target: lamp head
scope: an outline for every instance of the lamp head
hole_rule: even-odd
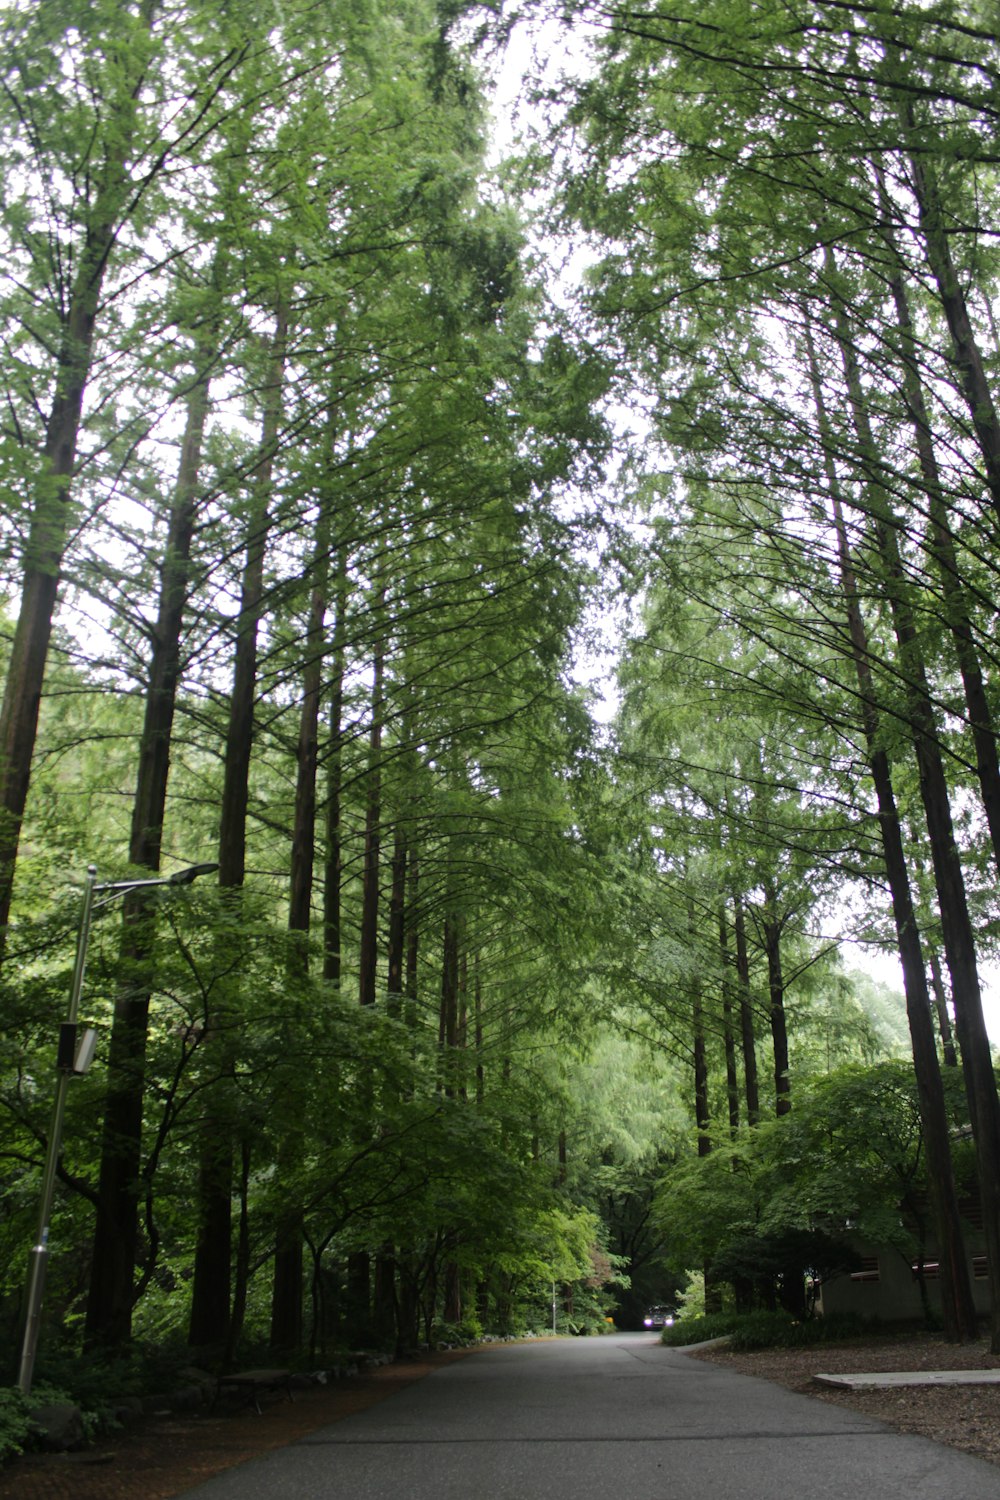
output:
[[[219,868],[218,863],[201,863],[175,872],[168,877],[168,884],[178,885],[189,884],[201,875],[213,873]]]

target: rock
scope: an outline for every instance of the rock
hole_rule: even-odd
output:
[[[69,1403],[55,1403],[34,1408],[30,1413],[30,1421],[39,1438],[41,1446],[48,1451],[63,1452],[82,1447],[85,1435],[82,1414],[78,1406]]]

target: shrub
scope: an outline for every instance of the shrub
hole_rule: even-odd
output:
[[[747,1314],[723,1313],[679,1322],[663,1333],[662,1342],[669,1346],[678,1347],[725,1336],[733,1350],[748,1351],[772,1348],[788,1348],[827,1343],[840,1343],[867,1337],[883,1330],[878,1320],[866,1319],[856,1314],[842,1314],[827,1318],[814,1318],[803,1321],[793,1319],[784,1313],[762,1311]]]
[[[0,1387],[0,1464],[22,1453],[30,1438],[29,1403],[17,1387]]]

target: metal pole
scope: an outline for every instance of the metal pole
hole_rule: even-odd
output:
[[[67,1089],[73,1070],[72,1056],[66,1057],[60,1053],[55,1100],[46,1156],[36,1240],[31,1252],[26,1299],[26,1320],[18,1382],[19,1389],[27,1396],[30,1392],[38,1337],[48,1251],[49,1227],[62,1134]],[[83,985],[97,870],[92,864],[88,868],[82,901],[78,932],[76,957],[72,979],[66,1025],[75,1029]]]

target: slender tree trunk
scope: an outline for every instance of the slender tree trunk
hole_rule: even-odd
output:
[[[372,699],[372,716],[369,737],[365,831],[362,882],[362,906],[359,948],[359,1003],[365,1007],[376,1002],[380,889],[381,829],[381,755],[384,707],[384,649],[379,642],[373,664]],[[368,1336],[372,1313],[372,1273],[370,1256],[366,1251],[351,1253],[348,1263],[348,1325],[351,1333],[357,1340]],[[379,593],[378,612],[381,617],[384,593]]]
[[[448,1261],[444,1270],[443,1322],[454,1326],[461,1322],[463,1314],[461,1275],[458,1265],[453,1261]]]
[[[218,885],[239,904],[245,875],[246,830],[257,674],[257,641],[264,605],[263,575],[271,504],[273,462],[278,444],[288,332],[287,310],[278,304],[247,526],[239,612],[236,623],[233,678],[229,709],[220,814]],[[198,1222],[188,1340],[193,1347],[211,1348],[226,1344],[229,1332],[232,1264],[232,1198],[235,1113],[232,1074],[235,1061],[236,1021],[240,1011],[238,976],[225,983],[225,996],[208,1019],[208,1033],[204,1040],[204,1063],[217,1069],[219,1081],[210,1087],[200,1132],[197,1201]],[[222,973],[233,973],[231,954],[219,953]]]
[[[739,989],[740,1024],[748,1123],[752,1126],[759,1122],[760,1111],[753,1010],[751,997],[749,959],[743,903],[739,896],[734,896],[734,930],[737,974]]]
[[[402,827],[397,823],[394,830],[390,891],[388,948],[387,957],[387,1003],[391,1014],[398,1016],[401,1012],[404,983],[406,924],[406,879],[408,860],[408,851]]]
[[[739,1097],[739,1083],[737,1067],[734,1025],[733,990],[730,974],[731,960],[729,950],[728,924],[725,909],[720,909],[718,914],[720,950],[722,970],[722,995],[723,1023],[727,1086],[727,1095],[730,1130],[734,1134],[738,1131],[740,1122]]]
[[[1000,872],[1000,764],[995,727],[971,623],[971,611],[966,602],[953,534],[950,528],[926,401],[915,352],[916,344],[909,303],[893,237],[887,228],[884,235],[893,263],[890,280],[900,337],[906,402],[928,501],[931,528],[930,549],[939,573],[947,621],[953,639],[963,683],[969,725],[975,752],[978,778],[996,866]],[[882,204],[886,206],[886,196],[882,189]]]
[[[377,967],[381,834],[381,772],[380,761],[383,726],[384,698],[384,655],[380,644],[374,663],[372,694],[372,719],[369,741],[364,857],[362,881],[362,909],[359,960],[359,999],[362,1006],[375,1003],[377,989]]]
[[[774,1064],[775,1109],[778,1116],[788,1113],[791,1107],[787,1025],[784,1002],[784,983],[781,952],[782,924],[777,914],[777,895],[772,883],[764,881],[764,912],[761,923],[768,973],[769,1012]]]
[[[82,230],[82,242],[76,249],[76,272],[62,319],[60,343],[55,353],[54,394],[39,462],[24,555],[21,598],[0,710],[0,961],[4,952],[21,826],[28,792],[46,666],[62,565],[70,526],[70,499],[84,399],[92,368],[96,328],[105,277],[131,187],[127,161],[135,130],[136,101],[146,66],[144,51],[130,35],[123,50],[120,87],[106,102],[105,117],[115,123],[114,142],[101,161],[92,164],[94,201]],[[134,19],[123,15],[123,25],[148,38],[158,6],[155,0],[144,0]]]
[[[301,946],[291,951],[290,981],[304,980],[308,972],[316,827],[319,711],[322,693],[329,550],[329,519],[325,505],[321,505],[311,571],[313,579],[304,645],[305,649],[297,756],[297,771],[289,891],[289,932],[301,936]],[[304,1242],[302,1212],[298,1204],[291,1200],[279,1223],[275,1247],[270,1339],[271,1348],[284,1351],[300,1349],[303,1339]],[[279,1145],[279,1171],[283,1160],[291,1169],[300,1157],[301,1127],[291,1127]]]
[[[483,1045],[484,1041],[482,995],[482,985],[479,956],[477,951],[474,968],[474,1040],[476,1052],[476,1103],[481,1109],[485,1098],[485,1069],[483,1059]]]
[[[983,1011],[974,936],[930,691],[906,587],[890,505],[875,477],[868,484],[869,505],[905,681],[909,724],[917,763],[920,792],[927,825],[946,958],[951,977],[956,1022],[970,1101],[977,1156],[992,1305],[992,1349],[1000,1354],[1000,1107]],[[868,473],[877,476],[874,444],[853,346],[842,306],[837,313],[837,334],[855,427]]]
[[[122,957],[126,984],[118,993],[111,1035],[92,1264],[86,1319],[88,1343],[119,1346],[130,1338],[134,1275],[138,1240],[138,1206],[149,994],[149,977],[154,927],[139,894],[126,900],[123,915]],[[180,648],[191,548],[198,505],[197,486],[203,437],[209,404],[209,376],[204,370],[191,392],[161,571],[158,616],[154,631],[130,839],[130,862],[154,873],[159,870],[173,724],[180,667]]]
[[[956,1067],[958,1063],[940,960],[937,949],[929,947],[929,958],[935,1009],[938,1020],[938,1027],[941,1043],[943,1061],[946,1067]]]
[[[953,261],[938,184],[929,158],[920,148],[909,151],[910,183],[917,205],[920,225],[928,260],[951,336],[956,367],[980,452],[995,517],[1000,521],[1000,422],[962,286]],[[919,134],[914,105],[910,102],[902,106],[901,115],[906,138],[912,142]]]
[[[456,1093],[457,1050],[459,1041],[459,974],[460,920],[448,912],[445,917],[442,944],[442,969],[439,1016],[439,1040],[442,1086],[447,1097],[454,1097]]]
[[[326,808],[324,898],[324,977],[339,987],[342,970],[341,886],[343,873],[342,805],[344,684],[346,665],[345,638],[348,594],[347,551],[342,545],[338,548],[330,700],[330,721],[326,759]]]
[[[700,988],[696,986],[693,994],[692,1025],[694,1076],[694,1098],[696,1122],[698,1133],[698,1157],[708,1156],[712,1149],[710,1123],[708,1073],[702,996]]]
[[[946,1337],[953,1343],[977,1336],[977,1323],[960,1218],[951,1154],[949,1126],[931,1016],[931,1004],[888,757],[884,749],[868,644],[832,460],[827,459],[828,479],[839,558],[841,580],[870,767],[878,805],[879,828],[904,979],[904,990],[928,1172],[929,1195],[938,1239],[941,1270],[942,1313]],[[827,421],[812,339],[807,327],[807,341],[814,398],[822,429],[826,431]]]
[[[250,1177],[252,1156],[250,1140],[244,1139],[240,1146],[239,1211],[232,1306],[224,1358],[224,1368],[231,1369],[236,1349],[244,1327],[250,1280],[250,1245],[249,1212]]]
[[[415,1004],[418,994],[419,953],[420,947],[420,928],[418,902],[420,866],[416,849],[411,846],[409,853],[406,946],[406,962],[405,991],[411,1017],[415,1022]]]

